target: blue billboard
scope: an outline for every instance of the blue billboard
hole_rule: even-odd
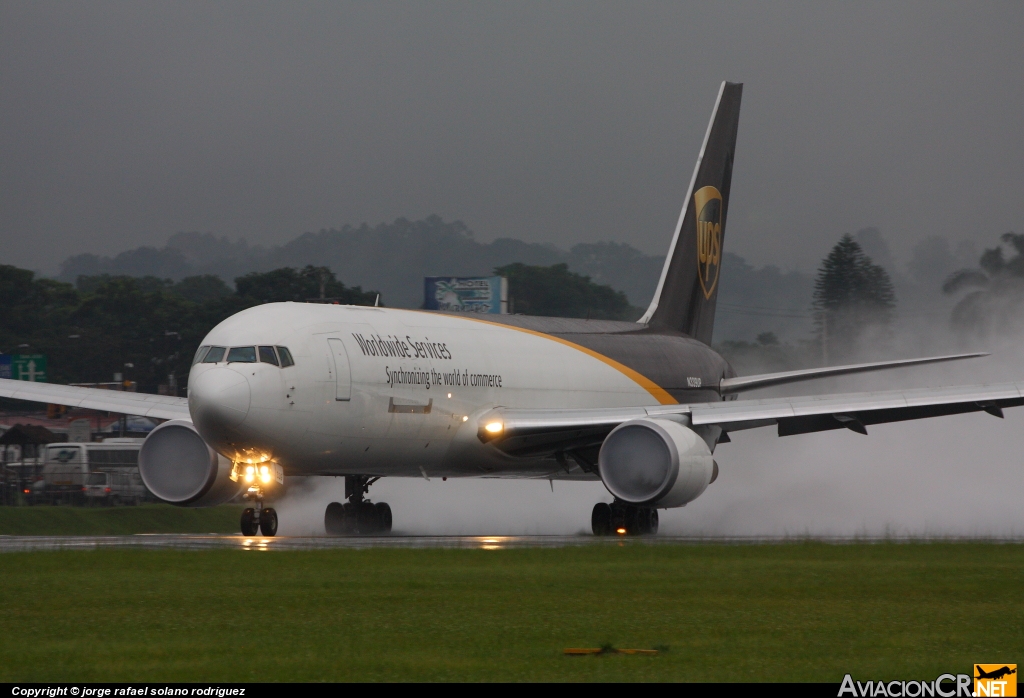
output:
[[[12,369],[12,356],[10,355],[0,354],[0,378],[7,379],[13,378]]]
[[[507,314],[508,285],[505,277],[425,277],[425,295],[424,308],[431,310],[496,314]]]

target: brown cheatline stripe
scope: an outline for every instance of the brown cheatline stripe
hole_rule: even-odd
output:
[[[572,342],[541,332],[477,318],[471,318],[460,316],[445,316],[494,326],[517,331],[533,335],[557,342],[587,354],[624,374],[646,390],[662,405],[679,404],[677,400],[667,391],[642,374],[631,368],[595,351]],[[413,310],[407,312],[425,312]]]

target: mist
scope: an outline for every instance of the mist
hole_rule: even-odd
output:
[[[1018,537],[1024,534],[1024,511],[1019,502],[1024,479],[1024,408],[1009,408],[1003,420],[981,413],[871,426],[867,437],[845,429],[779,438],[774,427],[731,432],[732,443],[718,445],[715,454],[721,475],[698,499],[682,508],[659,511],[661,535],[724,537]],[[589,535],[593,503],[613,500],[601,482],[553,482],[533,480],[385,478],[371,486],[370,498],[391,504],[395,535]],[[786,391],[791,394],[893,389],[1020,380],[1024,374],[1024,352],[1008,337],[997,344],[993,356],[950,364],[808,383]],[[289,481],[288,493],[273,505],[279,510],[281,535],[324,535],[323,510],[330,501],[343,501],[343,478],[299,478]],[[778,394],[767,390],[748,394],[752,398]]]
[[[720,445],[714,454],[722,473],[703,495],[683,508],[659,511],[661,535],[798,537],[867,536],[1012,537],[1024,535],[1024,514],[1020,505],[1020,489],[1024,481],[1024,409],[1007,410],[1003,421],[983,413],[872,427],[868,438],[846,430],[779,438],[773,428],[733,433],[733,443]],[[454,479],[386,478],[371,486],[371,499],[391,504],[396,535],[589,535],[593,503],[613,499],[600,482],[589,483],[530,481]],[[280,535],[324,535],[323,510],[330,501],[343,501],[343,478],[315,478],[316,483],[304,483],[273,504],[280,514]]]

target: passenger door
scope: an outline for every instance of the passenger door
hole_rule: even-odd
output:
[[[335,396],[336,401],[348,401],[351,397],[351,371],[347,352],[341,339],[335,338],[328,338],[328,343],[336,385]]]

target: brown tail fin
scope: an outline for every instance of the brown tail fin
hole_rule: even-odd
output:
[[[647,311],[639,322],[658,328],[681,331],[707,344],[711,344],[728,207],[742,91],[742,84],[723,82],[714,109],[656,292]]]

